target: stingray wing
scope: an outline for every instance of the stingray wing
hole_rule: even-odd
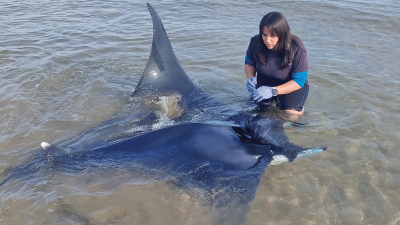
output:
[[[152,17],[153,25],[153,39],[152,46],[149,58],[140,80],[135,90],[132,94],[133,96],[137,91],[144,90],[151,90],[160,93],[177,92],[183,96],[192,91],[196,86],[187,75],[183,68],[179,63],[177,58],[173,50],[161,20],[154,8],[148,3],[146,3]]]

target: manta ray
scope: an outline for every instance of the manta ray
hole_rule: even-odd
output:
[[[140,170],[152,175],[154,180],[166,180],[183,189],[201,191],[211,203],[212,207],[229,209],[238,211],[236,220],[243,222],[256,191],[261,178],[267,166],[279,164],[324,151],[323,147],[305,149],[290,142],[284,131],[283,125],[285,121],[264,116],[259,116],[249,113],[241,113],[225,108],[217,101],[208,95],[190,79],[178,61],[159,16],[151,5],[147,3],[153,21],[153,40],[149,58],[141,77],[127,104],[110,119],[72,139],[56,145],[44,142],[40,145],[45,155],[30,164],[16,168],[0,186],[4,186],[10,179],[44,167],[56,169],[62,173],[79,173],[84,168],[91,168],[94,173],[98,167],[121,168],[128,170]],[[163,116],[174,122],[159,129],[154,125]],[[202,113],[211,107],[221,108],[220,113],[212,113],[212,121],[209,115],[202,117]],[[217,119],[221,123],[214,123]]]

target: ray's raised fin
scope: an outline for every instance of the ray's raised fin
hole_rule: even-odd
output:
[[[183,96],[187,94],[197,87],[187,75],[183,68],[179,63],[171,45],[162,22],[159,16],[153,7],[147,2],[147,6],[152,18],[153,26],[153,40],[150,55],[147,63],[140,80],[131,96],[132,96],[137,92],[143,90],[148,90],[163,94],[164,93],[177,92]]]
[[[58,156],[71,154],[69,150],[58,147],[42,141],[41,146],[43,150],[46,154],[46,155],[51,156]]]

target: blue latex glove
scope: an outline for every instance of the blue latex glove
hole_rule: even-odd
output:
[[[262,86],[255,90],[255,92],[253,94],[253,100],[259,102],[263,100],[268,99],[272,97],[273,97],[272,88],[273,87],[266,86]]]
[[[255,77],[251,77],[251,78],[247,80],[246,85],[248,90],[251,94],[255,94],[254,93],[256,90],[257,81]]]

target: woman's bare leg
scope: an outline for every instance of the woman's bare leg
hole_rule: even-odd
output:
[[[287,112],[288,120],[291,121],[296,121],[298,120],[300,116],[304,114],[304,109],[303,107],[302,111],[290,110],[285,110],[286,114]]]

